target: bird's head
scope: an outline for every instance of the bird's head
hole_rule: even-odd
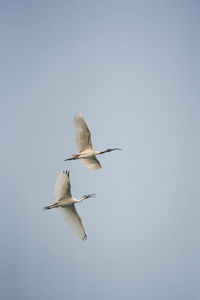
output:
[[[81,202],[82,201],[89,198],[97,196],[94,194],[87,194],[89,195],[85,195],[81,198]]]

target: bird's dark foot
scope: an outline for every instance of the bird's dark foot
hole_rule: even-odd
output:
[[[42,209],[47,210],[51,208],[50,206],[47,206]]]

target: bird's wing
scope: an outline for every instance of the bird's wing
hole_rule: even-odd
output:
[[[89,158],[85,159],[81,159],[81,163],[85,166],[93,170],[97,170],[101,168],[101,164],[100,163],[94,154],[93,156],[92,156]]]
[[[61,212],[63,216],[66,221],[71,227],[76,234],[81,238],[84,240],[88,237],[87,236],[84,229],[81,219],[79,216],[75,207],[74,204],[73,205],[65,207],[61,207]]]
[[[71,197],[71,187],[69,175],[69,172],[65,171],[63,173],[59,174],[56,180],[55,189],[55,193],[56,199],[57,201],[62,198],[64,197],[65,198]]]
[[[86,150],[92,150],[93,148],[91,140],[91,134],[85,121],[80,113],[76,113],[74,117],[75,135],[75,141],[79,152],[82,152]]]

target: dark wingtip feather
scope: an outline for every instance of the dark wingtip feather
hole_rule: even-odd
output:
[[[63,174],[65,174],[69,177],[70,172],[66,170],[65,171],[64,169]]]
[[[88,236],[87,237],[86,233],[82,239],[83,241],[87,240]]]

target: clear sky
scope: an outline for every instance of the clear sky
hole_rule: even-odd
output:
[[[0,36],[1,40],[0,61],[0,94],[1,108],[0,113],[1,147],[1,208],[0,212],[1,254],[0,298],[4,300],[122,300],[200,300],[200,266],[199,262],[200,240],[199,230],[200,192],[199,186],[200,152],[199,130],[200,126],[200,64],[199,60],[200,46],[200,1],[141,1],[76,1],[19,1],[8,1],[0,3]],[[83,221],[88,238],[86,242],[79,240],[65,223],[59,211],[43,211],[42,207],[54,200],[54,185],[57,175],[65,169],[71,170],[72,194],[77,198],[87,193],[96,193],[96,197],[77,205],[77,209]],[[91,131],[96,150],[103,150],[109,147],[120,147],[124,150],[99,156],[103,169],[95,172],[83,167],[79,161],[64,162],[65,158],[76,152],[72,120],[76,112],[82,113]]]

